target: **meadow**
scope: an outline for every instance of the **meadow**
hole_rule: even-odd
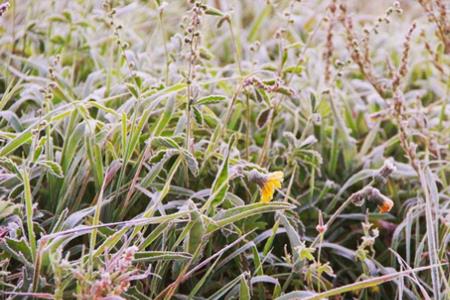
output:
[[[360,1],[356,0],[105,0],[3,0],[0,9],[0,299],[78,299],[82,300],[207,299],[371,299],[450,299],[450,2],[445,0]]]

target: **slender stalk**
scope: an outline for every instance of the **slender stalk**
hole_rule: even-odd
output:
[[[229,26],[231,37],[233,44],[234,49],[235,51],[236,61],[240,75],[242,76],[243,72],[242,73],[241,60],[240,49],[237,42],[236,36],[234,32],[233,26],[230,18],[228,18],[228,22],[227,22]]]
[[[250,150],[251,123],[251,107],[250,100],[248,95],[246,95],[246,120],[247,122],[245,140],[245,153],[247,161],[251,160],[250,159]]]
[[[250,146],[251,124],[251,106],[250,99],[248,95],[245,95],[246,99],[246,122],[247,120],[245,139],[245,151],[246,159],[249,160],[250,158],[250,152],[249,150]],[[239,73],[242,78],[243,75],[243,71],[241,65],[241,59],[240,48],[237,41],[238,41],[234,32],[233,25],[230,17],[229,19],[228,17],[227,22],[229,27],[231,38],[233,45],[235,53],[235,60],[237,64]]]
[[[289,196],[291,192],[292,186],[296,175],[297,165],[298,164],[294,164],[292,171],[292,174],[286,192],[284,199],[284,202],[288,202]]]
[[[273,107],[270,116],[268,126],[261,153],[258,160],[258,164],[262,166],[265,164],[265,159],[271,143],[271,138],[273,130],[273,124],[275,116],[275,110]]]
[[[163,11],[162,9],[159,15],[159,20],[161,32],[162,40],[164,49],[165,63],[165,68],[164,72],[165,76],[165,83],[167,87],[170,84],[169,79],[169,55],[167,46],[166,35],[166,31],[164,26],[163,17]]]
[[[325,223],[325,228],[331,228],[331,225],[337,218],[347,207],[348,205],[352,203],[353,200],[352,197],[350,197],[345,201],[344,201],[328,220],[326,224]],[[320,235],[318,235],[313,241],[311,245],[311,247],[313,247],[318,243],[320,239]],[[370,183],[366,186],[368,187],[373,185],[375,181],[372,179]]]
[[[28,235],[28,239],[30,246],[31,251],[33,260],[35,260],[36,256],[36,239],[34,231],[33,222],[33,202],[30,184],[30,180],[28,172],[26,170],[22,170],[21,174],[24,187],[24,195],[26,214],[26,218]]]
[[[418,166],[419,170],[418,170],[420,182],[425,196],[425,211],[426,229],[427,240],[430,262],[433,266],[439,263],[438,254],[438,250],[435,227],[435,222],[439,222],[435,218],[436,212],[434,208],[435,202],[434,204],[429,186],[428,180],[430,180],[430,177],[425,175],[425,172],[420,163]],[[437,267],[432,269],[431,268],[432,283],[434,295],[437,299],[441,299],[440,294],[440,283],[441,281]],[[428,169],[425,170],[431,173]]]

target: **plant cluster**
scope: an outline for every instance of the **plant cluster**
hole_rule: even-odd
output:
[[[395,1],[293,0],[198,0],[148,1],[114,0],[96,1],[10,0],[0,4],[0,298],[5,299],[430,299],[450,299],[449,245],[450,239],[450,33],[449,2],[442,0]]]

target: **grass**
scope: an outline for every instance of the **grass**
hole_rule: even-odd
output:
[[[2,299],[437,299],[450,299],[449,245],[450,239],[450,105],[450,49],[448,3],[441,0],[425,1],[375,2],[327,0],[289,1],[74,1],[26,0],[4,2],[0,7],[0,292]]]

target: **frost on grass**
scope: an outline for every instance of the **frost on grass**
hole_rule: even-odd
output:
[[[416,1],[280,1],[276,0],[78,1],[3,1],[0,6],[0,294],[5,299],[41,298],[46,299],[299,299],[347,298],[370,299],[444,299],[449,292],[449,239],[450,49],[449,4],[444,0]]]

